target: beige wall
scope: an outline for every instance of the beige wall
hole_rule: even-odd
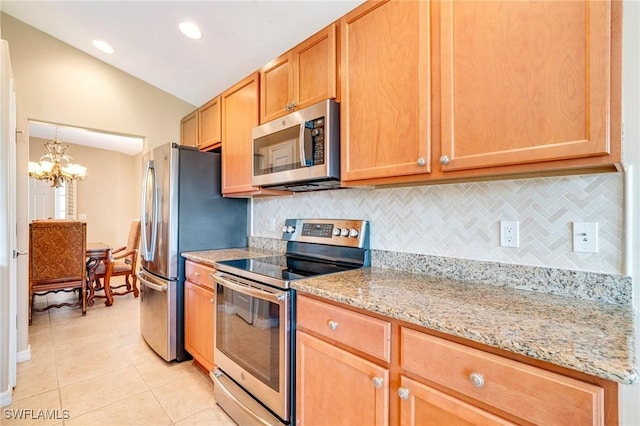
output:
[[[28,186],[27,165],[29,154],[28,120],[36,120],[146,138],[144,150],[169,142],[179,142],[179,119],[196,107],[110,66],[5,14],[1,14],[2,38],[8,40],[17,97],[17,137],[18,247],[25,250],[28,245]],[[105,152],[103,165],[108,166],[111,174],[91,164],[96,158],[90,155],[85,164],[89,169],[92,190],[84,192],[83,181],[79,186],[80,208],[87,210],[90,239],[121,240],[122,226],[137,217],[141,169],[139,156],[131,160],[120,157],[108,159]],[[28,308],[27,259],[20,257],[18,261],[18,356],[29,356],[27,309]],[[104,222],[105,211],[90,212],[112,197],[104,194],[120,179],[131,181],[132,195],[122,185],[115,184],[118,194],[115,198],[117,206],[132,204],[133,208],[120,208],[115,211],[116,218],[110,231],[100,231],[95,223]],[[81,162],[82,151],[79,147],[72,155],[76,161]],[[115,170],[117,177],[112,177]]]
[[[114,247],[126,245],[130,221],[134,218],[139,218],[138,201],[138,190],[134,183],[139,179],[134,173],[136,169],[135,165],[139,160],[138,156],[131,156],[117,152],[72,144],[68,144],[68,154],[72,156],[72,162],[87,167],[87,180],[77,182],[77,213],[85,215],[87,224],[87,240],[104,242]],[[30,161],[38,161],[45,150],[43,146],[45,140],[38,138],[30,138]]]

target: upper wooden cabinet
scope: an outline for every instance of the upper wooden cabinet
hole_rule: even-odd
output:
[[[252,175],[252,139],[251,132],[253,128],[258,125],[259,107],[259,74],[255,72],[239,82],[220,95],[220,99],[222,114],[222,191],[223,195],[248,195],[260,189],[251,185]]]
[[[199,108],[199,141],[198,148],[202,150],[210,150],[221,146],[221,128],[222,120],[221,115],[220,96],[217,96]]]
[[[408,175],[421,175],[430,172],[430,60],[429,3],[422,1],[384,1],[366,3],[340,19],[341,59],[341,177],[343,181],[352,181]]]
[[[331,24],[291,50],[264,66],[260,71],[260,122],[264,123],[284,115],[297,109],[303,108],[326,99],[336,98],[337,60],[336,24]]]
[[[180,145],[195,147],[198,145],[198,118],[199,120],[198,110],[195,110],[181,119]]]
[[[221,143],[221,117],[220,96],[217,96],[196,110],[181,119],[181,145],[195,147],[201,150],[206,151],[220,147]]]
[[[439,1],[441,132],[441,149],[439,161],[443,172],[596,156],[609,156],[609,161],[620,161],[618,156],[612,155],[611,136],[620,132],[611,126],[612,98],[612,4],[608,1],[534,2],[500,1],[496,2],[460,1]]]
[[[407,2],[392,0],[365,3],[340,20],[341,59],[341,142],[342,180],[346,186],[394,184],[583,169],[612,170],[621,159],[620,38],[621,2],[601,1],[545,2],[475,1]]]

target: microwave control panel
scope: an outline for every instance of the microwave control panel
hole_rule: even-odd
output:
[[[305,123],[305,127],[310,134],[311,138],[312,157],[311,164],[307,165],[315,165],[324,164],[324,149],[325,121],[324,117],[320,117],[313,120],[308,121]]]

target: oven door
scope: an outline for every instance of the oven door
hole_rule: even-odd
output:
[[[216,283],[215,340],[214,360],[217,368],[233,380],[282,419],[288,422],[291,405],[290,396],[291,389],[290,374],[291,326],[290,291],[275,288],[228,274],[218,272],[211,275]],[[242,399],[242,395],[237,395],[233,398],[237,404]],[[224,390],[228,393],[234,393],[233,385]],[[224,386],[224,382],[217,381],[216,386]]]

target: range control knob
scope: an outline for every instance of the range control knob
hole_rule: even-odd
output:
[[[349,229],[345,228],[344,227],[341,231],[341,236],[344,237],[348,237],[350,232]]]
[[[334,236],[340,236],[341,232],[341,229],[336,227],[334,227],[332,232]]]
[[[287,233],[288,226],[287,228],[286,224],[284,227],[283,225],[282,231],[283,233]]]
[[[359,231],[357,229],[353,228],[350,231],[349,236],[352,237],[358,237],[359,233]]]
[[[293,233],[295,231],[295,227],[293,226],[287,226],[287,232],[289,233]]]

